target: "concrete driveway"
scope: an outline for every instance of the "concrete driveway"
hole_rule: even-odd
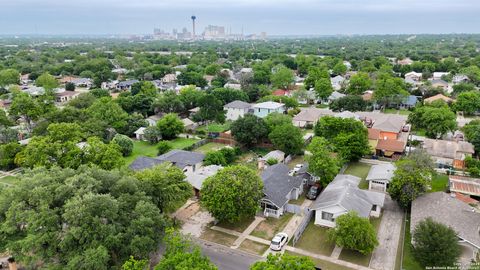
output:
[[[188,200],[184,206],[183,206],[174,213],[174,218],[182,222],[182,226],[180,230],[182,233],[187,235],[189,234],[195,237],[200,237],[205,228],[210,222],[214,221],[214,219],[209,212],[201,210],[198,200]]]
[[[401,232],[404,216],[403,210],[387,194],[385,201],[382,218],[377,236],[379,245],[373,252],[369,267],[374,269],[383,270],[391,270],[395,269],[395,264],[398,246],[401,239]]]

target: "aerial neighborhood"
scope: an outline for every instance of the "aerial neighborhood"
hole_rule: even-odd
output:
[[[197,39],[193,31],[186,43],[155,40],[59,40],[0,39],[0,269],[172,269],[244,269],[220,265],[207,250],[240,256],[249,269],[369,269],[384,270],[407,269],[480,269],[480,40],[478,35],[405,35],[217,42]],[[211,37],[218,29],[210,25],[202,37]],[[281,268],[290,263],[304,268]],[[192,16],[194,30],[196,17]]]

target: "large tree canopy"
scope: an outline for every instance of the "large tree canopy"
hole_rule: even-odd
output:
[[[231,132],[236,141],[248,147],[251,147],[257,143],[261,142],[268,134],[268,127],[263,119],[251,114],[249,114],[244,117],[239,119],[232,123],[231,128]]]
[[[306,257],[294,256],[286,254],[282,255],[279,254],[275,255],[269,254],[266,261],[259,261],[255,263],[251,266],[250,270],[310,270],[315,270],[315,264],[310,258]]]
[[[137,180],[115,171],[111,172],[82,166],[78,170],[54,168],[50,170],[40,168],[27,172],[20,180],[18,185],[3,190],[0,199],[0,240],[17,261],[28,267],[42,265],[42,268],[55,269],[112,269],[124,262],[131,253],[138,258],[148,258],[150,252],[156,250],[167,221],[160,211],[142,189]]]
[[[309,163],[309,172],[318,177],[319,177],[323,187],[326,187],[334,178],[340,169],[339,165],[340,163],[335,154],[331,152],[331,147],[327,140],[321,137],[314,137],[312,141],[308,147],[308,151],[312,154],[306,157]]]

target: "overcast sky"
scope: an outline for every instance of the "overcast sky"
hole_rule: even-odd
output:
[[[181,29],[185,27],[191,29],[190,15],[197,15],[197,29],[203,30],[206,25],[222,25],[234,32],[240,32],[243,27],[245,33],[258,33],[265,30],[269,35],[292,35],[371,34],[424,33],[480,33],[480,0],[0,0],[0,34],[139,34],[152,33],[154,26],[170,31],[174,28]]]

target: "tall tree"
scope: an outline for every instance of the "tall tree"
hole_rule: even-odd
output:
[[[340,168],[339,166],[340,162],[336,157],[331,151],[331,147],[325,139],[321,137],[314,137],[312,141],[308,147],[308,151],[312,154],[306,157],[309,163],[308,171],[320,178],[320,181],[323,187],[326,187],[334,178],[338,172]]]
[[[251,147],[260,142],[267,137],[268,133],[268,127],[263,119],[258,117],[254,115],[249,114],[244,117],[239,119],[232,123],[231,128],[231,132],[236,141],[243,145],[247,147]]]
[[[281,270],[285,269],[292,270],[315,270],[315,264],[310,258],[306,257],[294,256],[286,254],[281,255],[279,254],[275,255],[269,254],[266,261],[259,261],[253,264],[250,268],[250,270]]]
[[[294,74],[292,70],[282,65],[279,65],[275,67],[270,79],[272,83],[273,87],[284,89],[288,89],[288,88],[294,81]]]
[[[294,126],[290,121],[290,123],[277,126],[271,131],[268,137],[275,147],[275,148],[280,150],[284,152],[289,155],[290,154],[294,155],[295,154],[301,154],[304,143],[303,137],[301,132],[299,128]]]
[[[218,220],[233,223],[243,220],[243,219],[253,217],[258,210],[258,202],[263,196],[263,183],[260,177],[253,170],[243,166],[236,165],[222,169],[217,174],[206,179],[202,186],[201,204],[208,209],[211,214]]]
[[[20,80],[20,74],[17,70],[13,69],[2,69],[4,70],[0,70],[0,87],[4,87],[13,84],[19,84]]]
[[[314,85],[314,89],[318,98],[324,100],[328,98],[332,93],[333,92],[333,88],[331,84],[330,79],[324,78],[320,78],[322,79],[317,80]]]
[[[35,80],[35,84],[38,86],[43,87],[46,89],[51,90],[58,87],[59,85],[58,81],[53,76],[48,73],[45,73],[41,75]]]
[[[465,114],[467,115],[471,115],[476,112],[480,109],[480,93],[477,91],[469,91],[467,92],[463,92],[458,95],[453,107],[457,111],[461,111]]]
[[[168,114],[163,117],[157,122],[157,127],[163,139],[168,140],[176,138],[176,136],[184,131],[184,125],[180,118],[175,114]]]
[[[359,72],[351,77],[347,89],[347,93],[355,95],[360,95],[364,93],[365,91],[369,90],[372,85],[372,82],[368,74],[369,73]]]

